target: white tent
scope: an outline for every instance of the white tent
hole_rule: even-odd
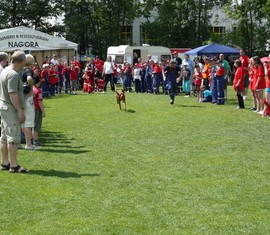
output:
[[[72,49],[77,50],[78,44],[68,41],[58,37],[55,37],[45,33],[23,26],[18,26],[20,27],[10,28],[0,30],[0,51],[10,51],[21,50],[38,51],[51,50]]]

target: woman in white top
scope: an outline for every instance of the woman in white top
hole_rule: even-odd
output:
[[[107,89],[107,84],[110,82],[111,91],[115,91],[114,80],[114,71],[115,67],[113,61],[112,63],[112,59],[111,56],[108,56],[106,61],[103,66],[103,70],[102,74],[104,78],[105,76],[105,84],[104,89],[105,93]]]

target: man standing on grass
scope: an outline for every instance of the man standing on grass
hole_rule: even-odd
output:
[[[175,61],[171,60],[169,65],[164,68],[162,72],[164,82],[165,80],[166,82],[167,90],[168,90],[170,98],[170,104],[173,105],[174,103],[174,99],[176,94],[177,86],[177,82],[180,82],[180,80],[177,80],[180,75],[180,68],[175,63]]]
[[[23,85],[18,73],[24,68],[26,59],[25,53],[21,51],[15,51],[11,58],[11,65],[4,69],[0,76],[0,112],[2,120],[1,125],[1,147],[2,159],[1,170],[9,170],[9,172],[14,173],[18,172],[21,173],[28,173],[28,170],[24,168],[17,164],[17,146],[20,142],[21,124],[25,123],[25,115],[23,110],[24,106],[24,102]],[[9,162],[8,153],[10,154],[10,160]]]
[[[229,63],[225,58],[224,54],[220,54],[219,57],[219,58],[222,62],[222,65],[225,71],[224,78],[224,97],[226,100],[227,94],[227,90],[228,78],[230,71],[230,67]]]

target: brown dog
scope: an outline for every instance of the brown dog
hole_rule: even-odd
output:
[[[122,110],[121,105],[121,100],[124,104],[124,109],[126,112],[126,100],[124,90],[119,90],[121,91],[116,91],[116,96],[117,104],[119,104],[119,109]]]

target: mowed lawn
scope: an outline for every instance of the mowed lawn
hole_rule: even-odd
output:
[[[185,98],[181,95],[176,97],[175,105],[169,105],[169,96],[127,93],[127,112],[118,110],[114,93],[96,94],[90,95],[80,92],[76,95],[60,95],[44,101],[47,116],[44,120],[42,132],[39,139],[47,145],[36,151],[19,150],[19,164],[30,169],[29,175],[0,172],[1,193],[0,210],[0,234],[129,234],[270,234],[270,119],[261,117],[251,111],[251,96],[249,95],[245,110],[237,110],[236,97],[229,86],[228,102],[223,106],[197,102],[195,97]]]

